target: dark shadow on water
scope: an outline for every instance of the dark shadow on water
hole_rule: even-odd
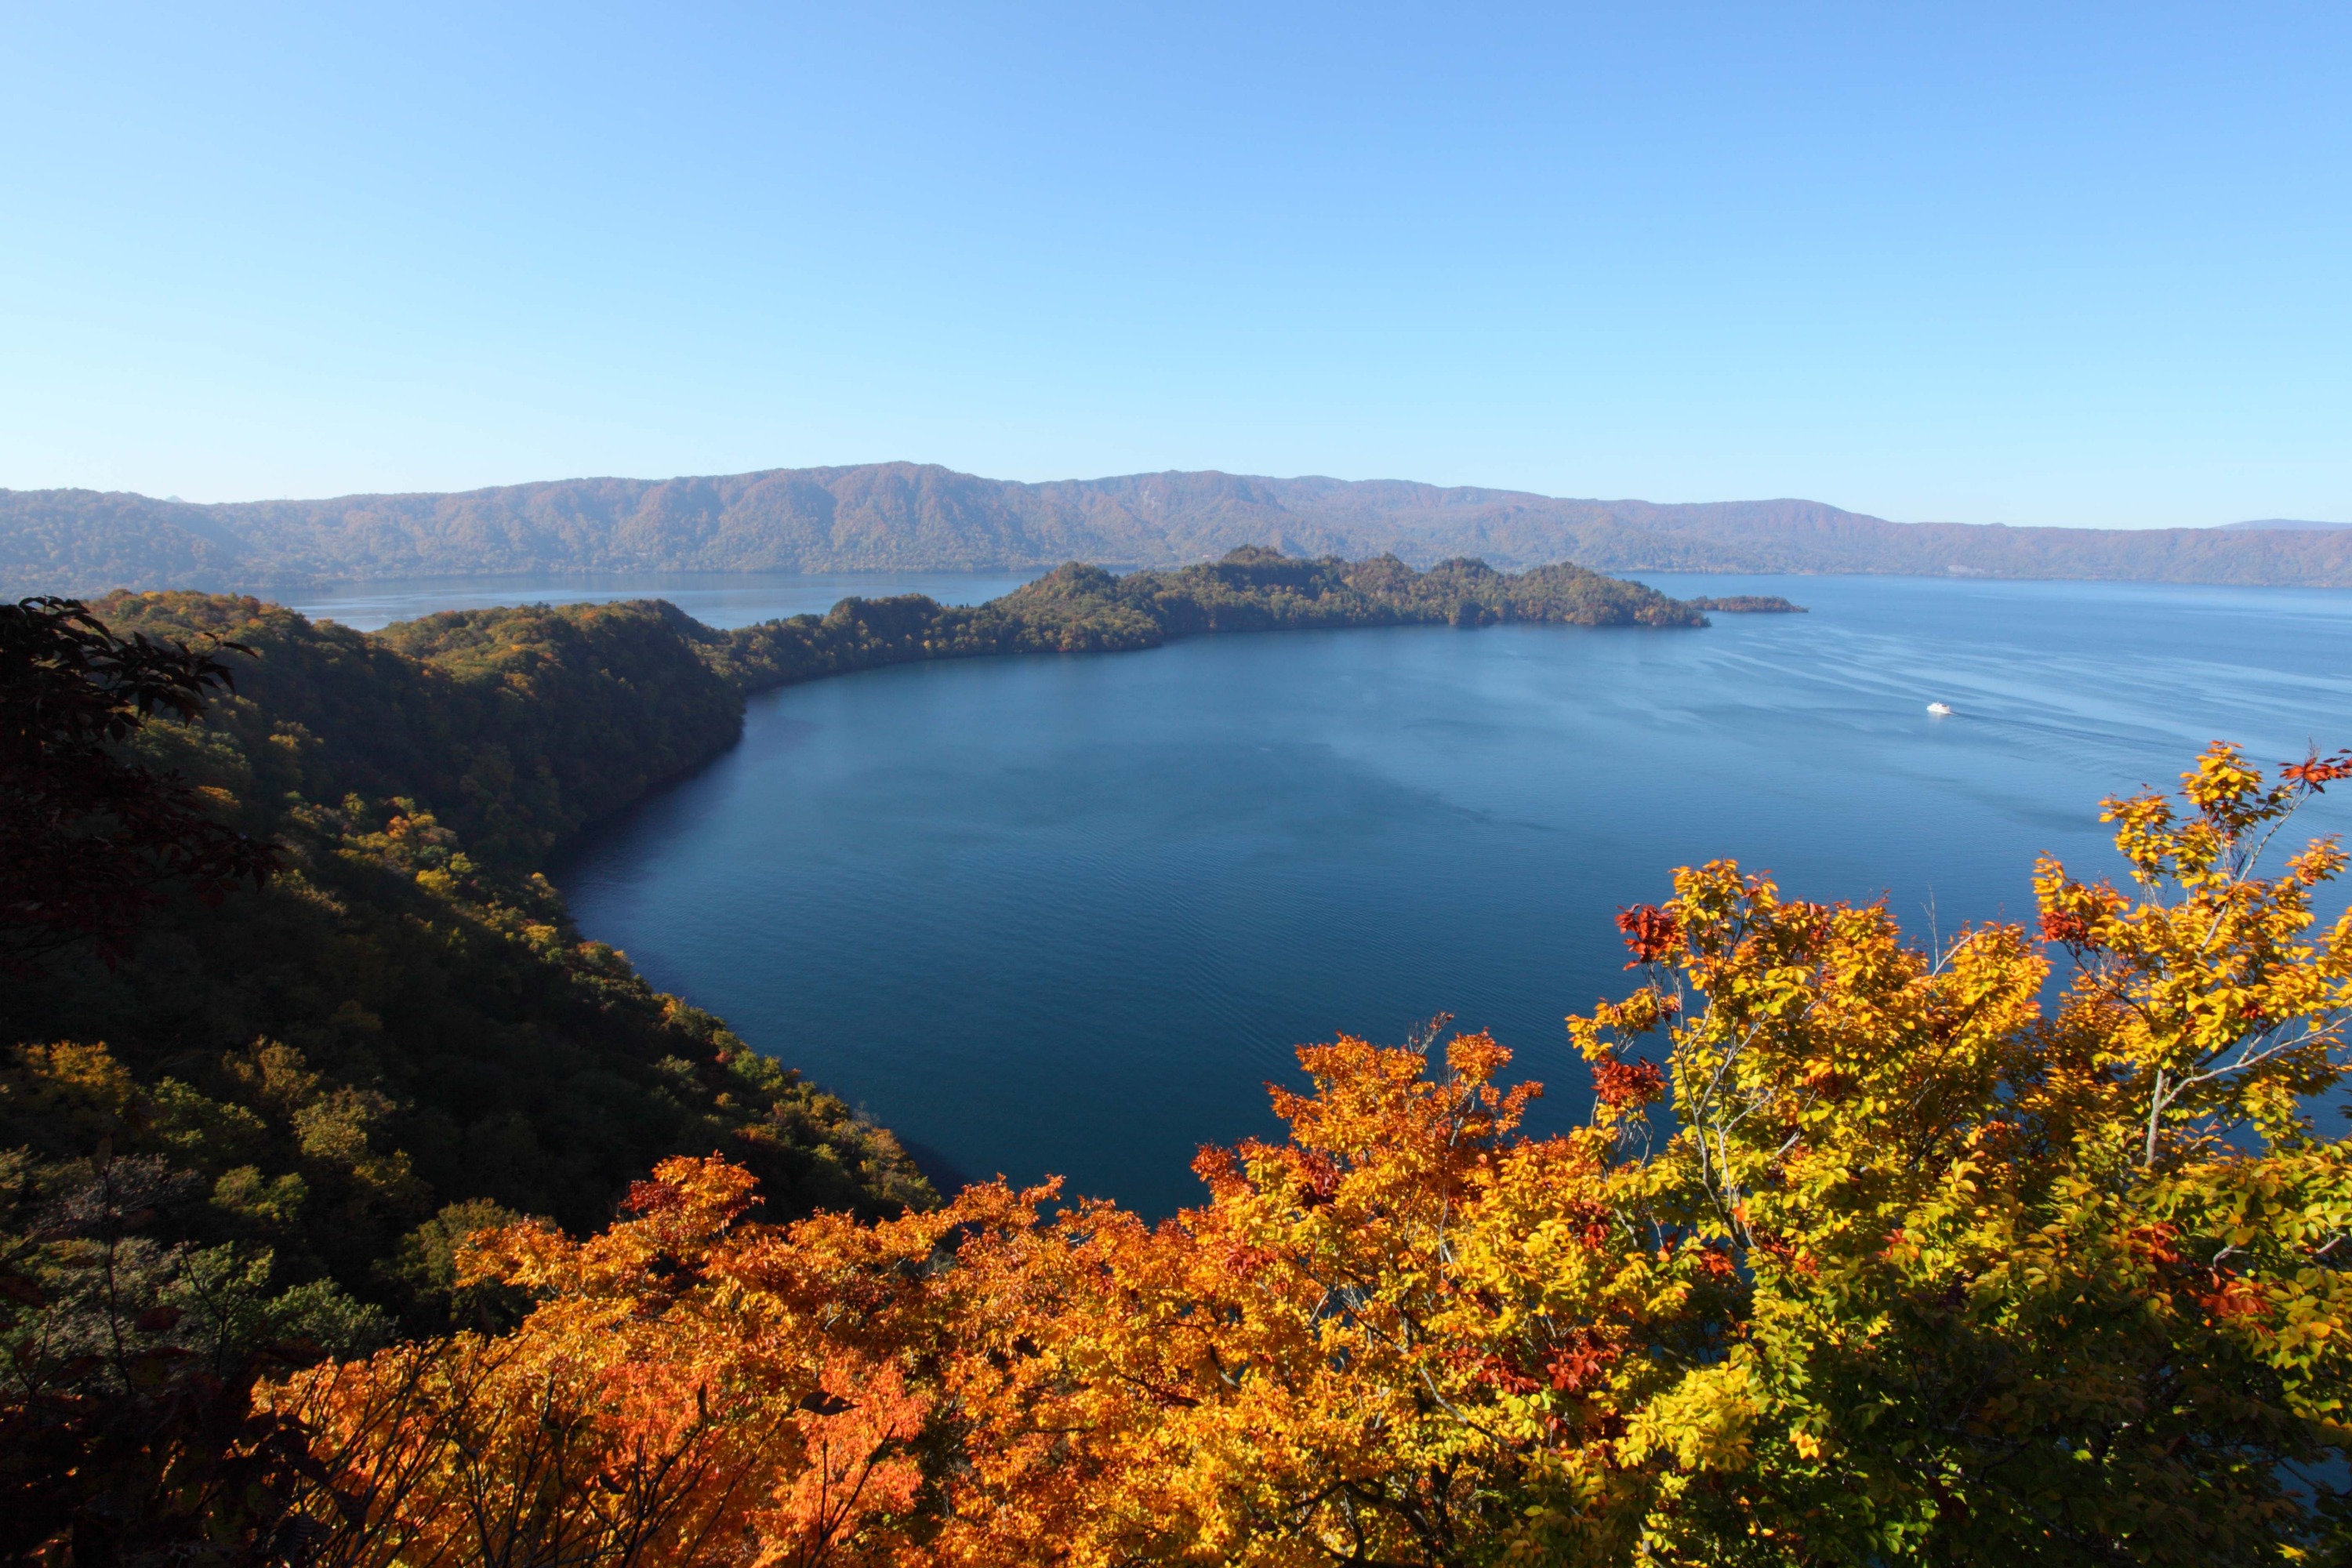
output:
[[[933,1146],[899,1135],[898,1142],[911,1162],[944,1199],[951,1197],[971,1183],[972,1178]]]
[[[680,790],[713,773],[743,745],[740,736],[709,757],[653,784],[644,794],[615,811],[584,825],[553,848],[543,869],[549,879],[562,890],[572,868],[598,858],[600,851],[614,838],[626,837],[647,814],[660,809]],[[768,747],[782,752],[805,741],[819,727],[799,720],[773,716],[766,721]]]

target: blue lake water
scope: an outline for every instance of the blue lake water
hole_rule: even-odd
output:
[[[984,602],[1032,580],[1038,573],[787,574],[644,573],[537,574],[498,577],[417,577],[345,582],[268,595],[314,619],[330,619],[359,630],[376,630],[389,624],[446,610],[530,604],[601,603],[646,598],[665,598],[707,625],[729,628],[808,613],[823,614],[844,597],[922,593],[944,604],[966,605]]]
[[[2208,740],[2233,738],[2268,763],[2352,741],[2352,594],[2102,584],[1648,575],[1669,594],[1783,592],[1811,607],[1805,616],[1727,616],[1699,631],[1414,628],[1202,638],[1134,655],[973,660],[888,668],[755,698],[739,749],[594,836],[557,871],[583,929],[625,950],[655,982],[720,1014],[757,1047],[806,1071],[962,1174],[1066,1175],[1072,1187],[1162,1214],[1199,1195],[1187,1164],[1199,1144],[1270,1130],[1264,1082],[1297,1079],[1291,1047],[1342,1030],[1391,1041],[1436,1011],[1493,1032],[1554,1089],[1541,1120],[1579,1120],[1589,1106],[1559,1020],[1624,984],[1613,911],[1665,896],[1674,865],[1730,856],[1811,898],[1881,898],[1917,931],[2029,913],[2034,853],[2111,869],[2097,798],[2174,776]],[[2329,795],[2308,819],[2315,831],[2346,826],[2345,803]]]

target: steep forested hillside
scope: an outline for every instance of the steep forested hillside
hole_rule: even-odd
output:
[[[592,1226],[654,1161],[672,1152],[724,1148],[774,1173],[780,1205],[886,1211],[929,1194],[889,1136],[745,1047],[718,1020],[650,989],[618,952],[578,939],[538,865],[557,839],[732,742],[741,701],[654,605],[523,610],[444,616],[372,637],[255,602],[178,593],[113,597],[95,606],[117,632],[182,640],[231,639],[236,687],[194,725],[150,721],[133,741],[142,757],[194,781],[237,826],[283,846],[286,868],[261,891],[168,904],[121,963],[68,951],[0,989],[0,1027],[15,1053],[0,1068],[0,1140],[22,1207],[54,1206],[90,1180],[93,1152],[152,1166],[157,1246],[205,1252],[264,1298],[327,1290],[417,1323],[449,1311],[446,1232],[495,1208]]]
[[[167,585],[247,589],[312,580],[423,574],[673,570],[785,571],[1034,567],[1073,559],[1157,566],[1206,559],[1244,543],[1307,555],[1394,553],[1415,564],[1472,555],[1514,566],[1570,558],[1599,571],[1853,572],[2352,585],[2352,533],[2300,528],[2123,531],[1898,523],[1798,500],[1692,504],[1557,499],[1522,492],[1408,483],[1175,473],[1029,484],[980,479],[934,466],[894,463],[663,480],[575,479],[461,492],[200,505],[84,490],[0,491],[0,587],[16,593]]]

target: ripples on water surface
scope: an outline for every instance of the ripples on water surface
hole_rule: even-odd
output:
[[[1559,1018],[1624,985],[1613,910],[1664,896],[1675,864],[1730,856],[1809,897],[1888,898],[1914,929],[2027,912],[2035,851],[2107,869],[2097,797],[2172,776],[2210,738],[2239,739],[2265,763],[2352,741],[2352,594],[1894,579],[1648,577],[1669,593],[1784,592],[1812,607],[1808,616],[1720,616],[1707,631],[1415,628],[1202,638],[1138,655],[963,661],[879,670],[755,698],[740,748],[585,844],[559,875],[583,928],[966,1174],[1064,1173],[1073,1187],[1163,1213],[1198,1195],[1186,1166],[1197,1145],[1268,1129],[1262,1082],[1297,1076],[1289,1047],[1343,1030],[1390,1041],[1439,1009],[1493,1032],[1557,1090],[1541,1111],[1555,1125],[1586,1110]],[[2333,795],[2313,826],[2344,825]]]

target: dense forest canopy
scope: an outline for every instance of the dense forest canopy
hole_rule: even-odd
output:
[[[896,1204],[923,1189],[888,1139],[743,1048],[717,1021],[649,990],[617,953],[577,940],[540,868],[553,844],[730,744],[740,728],[741,694],[699,658],[658,606],[526,609],[446,616],[370,637],[251,601],[162,593],[106,600],[97,612],[118,635],[241,645],[237,688],[213,695],[198,722],[149,722],[133,737],[134,756],[210,798],[229,827],[282,847],[282,869],[258,894],[208,904],[184,897],[161,911],[124,963],[69,952],[0,1000],[0,1026],[37,1052],[14,1065],[10,1112],[47,1103],[66,1071],[103,1079],[117,1151],[170,1156],[214,1193],[199,1224],[237,1235],[225,1191],[297,1193],[244,1230],[270,1244],[281,1270],[331,1276],[357,1297],[407,1314],[419,1309],[410,1285],[385,1273],[404,1237],[453,1202],[486,1201],[592,1224],[652,1159],[675,1149],[758,1145],[795,1202]],[[66,1155],[73,1138],[36,1114],[15,1139]]]
[[[116,492],[0,490],[0,582],[16,593],[175,585],[246,589],[326,579],[415,574],[677,571],[799,571],[1023,568],[1079,559],[1157,566],[1206,559],[1247,543],[1304,555],[1393,553],[1418,565],[1468,555],[1517,566],[1570,558],[1600,570],[1902,574],[2352,586],[2352,534],[2302,525],[2235,529],[2104,530],[1894,522],[1803,500],[1679,504],[1557,499],[1510,490],[1179,472],[1032,484],[986,479],[928,465],[893,463],[651,481],[588,478],[464,492],[197,505]]]

